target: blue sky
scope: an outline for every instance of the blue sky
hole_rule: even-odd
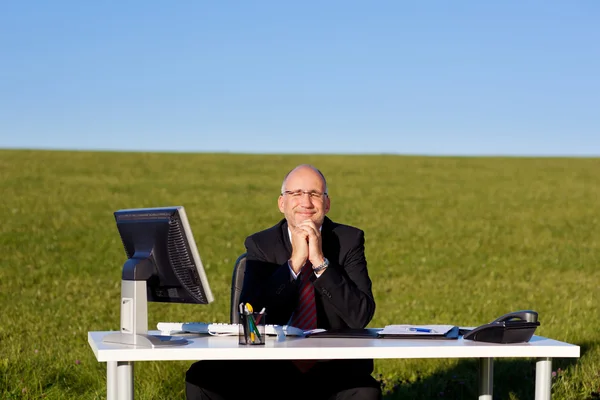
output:
[[[390,1],[103,1],[18,1],[3,2],[0,14],[0,148],[32,148],[257,153],[383,153],[439,155],[535,155],[600,156],[600,1],[438,1],[416,2]]]

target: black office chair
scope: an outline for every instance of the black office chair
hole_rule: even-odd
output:
[[[246,253],[242,253],[237,259],[234,266],[232,277],[231,293],[230,316],[230,322],[233,324],[239,324],[239,301],[243,283],[244,279],[245,270],[246,264]]]

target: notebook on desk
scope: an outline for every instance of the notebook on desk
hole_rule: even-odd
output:
[[[350,328],[325,330],[319,329],[305,332],[305,337],[311,338],[369,338],[412,339],[426,339],[435,340],[458,339],[459,335],[459,327],[450,325],[389,325],[383,328],[375,328],[353,329]]]
[[[333,329],[329,330],[317,329],[310,331],[305,331],[305,337],[322,338],[378,338],[378,332],[382,330],[382,328],[372,328],[356,329],[346,328],[344,329]]]

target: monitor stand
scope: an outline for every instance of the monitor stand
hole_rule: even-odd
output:
[[[187,344],[188,340],[180,337],[148,334],[147,291],[145,280],[122,280],[121,287],[121,296],[122,296],[120,309],[121,327],[120,332],[106,335],[103,340],[104,343],[119,344],[143,348],[150,348],[174,346]]]

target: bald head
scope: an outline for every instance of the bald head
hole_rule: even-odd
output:
[[[328,192],[326,180],[324,176],[320,170],[313,166],[309,164],[301,164],[296,167],[288,172],[284,178],[281,188],[281,194],[286,190],[286,185],[288,178],[296,172],[305,172],[306,169],[311,170],[317,174],[318,174],[323,184],[323,191],[326,195]]]

